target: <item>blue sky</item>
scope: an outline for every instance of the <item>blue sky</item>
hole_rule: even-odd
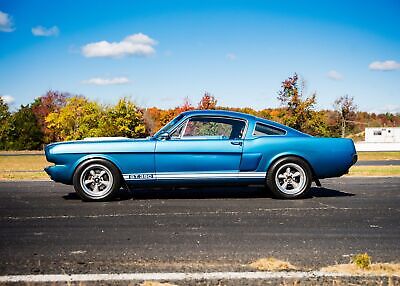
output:
[[[360,110],[380,112],[400,112],[400,95],[397,88],[400,78],[400,1],[170,1],[62,1],[0,1],[0,93],[16,108],[21,104],[27,104],[50,89],[80,94],[103,103],[114,103],[121,97],[128,96],[144,107],[156,106],[165,108],[178,106],[187,96],[195,105],[206,90],[214,95],[221,105],[240,107],[248,106],[258,109],[279,106],[276,95],[282,81],[296,71],[304,80],[306,85],[305,95],[317,92],[318,108],[330,108],[337,97],[347,94],[354,97]]]

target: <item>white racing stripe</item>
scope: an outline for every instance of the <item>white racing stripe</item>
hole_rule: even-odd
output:
[[[350,277],[369,276],[367,275],[354,275],[346,273],[335,273],[315,271],[306,272],[296,271],[291,271],[289,272],[208,272],[186,273],[172,272],[174,273],[131,273],[109,274],[56,274],[34,275],[20,275],[0,276],[0,282],[57,282],[90,281],[129,281],[133,280],[137,281],[152,280],[165,280],[169,281],[186,280],[207,280],[230,279],[275,279],[283,278],[288,279],[293,278],[298,279],[307,278],[330,277]],[[381,275],[373,275],[377,277]]]
[[[258,178],[262,179],[266,177],[266,172],[227,172],[223,173],[219,172],[210,173],[204,172],[191,173],[187,172],[163,172],[161,173],[155,173],[157,174],[149,173],[123,174],[124,180],[133,180],[137,181],[144,180],[168,180],[201,179],[251,179]]]

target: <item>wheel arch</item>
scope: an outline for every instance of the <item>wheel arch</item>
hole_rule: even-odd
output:
[[[118,165],[116,161],[110,156],[99,154],[90,154],[92,155],[87,155],[82,157],[74,163],[72,170],[73,168],[71,179],[70,179],[72,183],[72,181],[76,171],[77,171],[78,167],[87,162],[91,160],[93,160],[100,159],[105,160],[114,165],[120,174],[122,179],[122,181],[124,181],[121,169]]]
[[[313,181],[318,180],[312,165],[309,162],[304,156],[298,154],[290,153],[283,153],[285,154],[280,154],[272,158],[268,163],[266,170],[266,174],[267,174],[275,163],[280,160],[287,157],[295,157],[304,161],[308,166],[311,172]]]

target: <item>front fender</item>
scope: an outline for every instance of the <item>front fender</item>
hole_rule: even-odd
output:
[[[73,177],[75,171],[78,166],[82,163],[90,159],[102,159],[107,160],[114,164],[121,173],[121,169],[119,163],[112,157],[106,154],[90,154],[86,155],[68,154],[64,154],[62,157],[62,164],[57,163],[53,166],[46,167],[45,169],[46,173],[50,176],[50,178],[56,182],[64,183],[65,184],[72,185]]]

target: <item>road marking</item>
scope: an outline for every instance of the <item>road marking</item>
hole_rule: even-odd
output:
[[[238,215],[260,213],[278,212],[291,211],[314,211],[337,210],[341,210],[345,211],[354,210],[368,210],[368,208],[353,208],[343,207],[339,208],[331,206],[333,207],[321,207],[299,208],[277,208],[265,209],[259,208],[252,211],[219,211],[197,212],[184,212],[162,213],[134,213],[120,214],[116,213],[112,214],[86,215],[79,216],[77,215],[65,215],[43,216],[34,216],[18,217],[16,216],[0,217],[0,219],[11,220],[15,221],[20,220],[39,220],[62,219],[79,219],[83,218],[92,219],[102,218],[123,217],[146,216],[169,216],[167,215],[176,216],[189,216],[212,215]],[[395,210],[397,209],[387,208],[388,211]]]
[[[133,280],[137,281],[152,280],[163,280],[167,281],[188,280],[198,280],[241,279],[277,279],[282,278],[287,279],[296,278],[294,279],[329,277],[358,277],[373,276],[362,274],[355,275],[347,273],[336,273],[316,271],[305,272],[297,271],[290,271],[288,272],[206,272],[184,273],[177,272],[169,273],[131,273],[109,274],[55,274],[33,275],[18,275],[0,276],[0,282],[63,282],[86,281],[129,281]],[[383,275],[372,275],[375,276],[385,276]],[[399,275],[395,275],[396,277],[400,277]]]

